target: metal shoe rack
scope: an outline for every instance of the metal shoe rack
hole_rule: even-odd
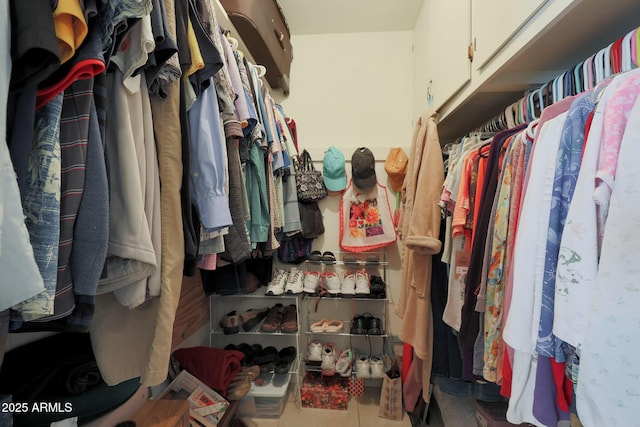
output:
[[[243,417],[270,418],[278,418],[287,400],[292,399],[301,409],[300,394],[298,385],[301,381],[301,364],[305,350],[300,347],[301,337],[300,295],[291,295],[271,296],[265,295],[266,287],[260,287],[257,291],[248,294],[228,295],[211,295],[210,300],[210,348],[222,348],[230,344],[237,345],[244,343],[251,345],[258,344],[263,347],[272,346],[279,350],[289,346],[296,347],[297,357],[292,363],[288,373],[262,373],[260,377],[265,383],[260,386],[252,383],[250,390],[244,398],[239,401],[238,412]],[[296,305],[298,324],[298,330],[292,333],[278,332],[263,332],[261,329],[264,319],[248,331],[244,331],[241,327],[239,333],[229,334],[224,334],[223,328],[219,324],[220,320],[228,313],[235,311],[240,314],[250,309],[258,309],[274,306],[279,303],[286,307],[292,304]]]
[[[371,295],[357,295],[353,297],[341,294],[333,295],[321,290],[316,294],[303,294],[301,305],[302,318],[300,324],[304,333],[301,349],[303,359],[302,366],[304,371],[321,372],[320,364],[307,361],[307,350],[309,343],[315,340],[325,343],[333,343],[338,351],[337,356],[344,350],[350,347],[355,351],[353,367],[354,375],[356,370],[355,361],[360,354],[379,357],[384,353],[384,342],[388,338],[387,325],[387,301],[389,289],[387,285],[385,297],[375,298]],[[347,252],[332,252],[335,256],[335,262],[317,261],[306,261],[304,266],[307,272],[319,272],[324,274],[331,272],[348,274],[362,269],[370,276],[377,275],[387,282],[387,268],[388,264],[386,251],[357,253]],[[368,314],[380,320],[381,334],[352,334],[352,322],[355,315]],[[319,320],[340,320],[345,324],[342,330],[335,332],[313,332],[310,326]],[[370,378],[365,378],[365,386],[379,387],[382,383],[382,379]]]

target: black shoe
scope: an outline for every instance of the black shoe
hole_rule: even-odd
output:
[[[353,335],[365,335],[367,332],[367,317],[363,315],[356,315],[352,321],[350,333]]]
[[[296,348],[292,346],[283,348],[279,351],[274,364],[274,369],[275,373],[279,374],[288,373],[290,369],[291,363],[295,360],[297,353]]]
[[[366,325],[367,329],[367,333],[370,335],[382,335],[383,333],[381,321],[381,319],[374,317],[370,317],[367,319],[367,323]]]

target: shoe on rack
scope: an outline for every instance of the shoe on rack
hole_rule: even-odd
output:
[[[334,343],[326,343],[323,348],[322,353],[322,362],[321,364],[322,374],[326,376],[332,376],[335,374],[335,370],[337,355],[337,351]]]
[[[315,294],[319,291],[320,285],[321,273],[316,271],[304,272],[303,287],[303,292],[310,294]]]
[[[240,315],[234,310],[234,311],[228,313],[220,319],[219,324],[222,328],[225,335],[236,334],[240,331],[240,328],[242,324],[242,319]]]
[[[345,275],[342,280],[341,284],[341,288],[340,292],[342,296],[347,297],[351,297],[355,295],[356,289],[356,273],[351,272]]]
[[[365,335],[367,332],[367,322],[368,316],[356,314],[352,320],[350,333],[353,335]]]
[[[371,317],[366,317],[366,324],[367,334],[372,335],[382,335],[383,333],[382,324],[381,319],[376,317],[370,316]]]
[[[297,355],[296,348],[292,346],[283,348],[279,351],[275,361],[274,368],[274,373],[288,373],[290,369],[291,364],[295,359]]]
[[[335,366],[335,371],[342,377],[350,377],[352,373],[353,361],[353,352],[351,348],[347,348],[347,349],[343,351],[338,359]]]
[[[371,376],[370,365],[370,361],[367,355],[362,354],[357,357],[356,363],[356,378],[370,378]]]
[[[284,333],[294,333],[298,331],[297,308],[295,304],[290,304],[289,306],[285,307],[281,327],[281,331]]]
[[[322,360],[323,349],[323,345],[321,341],[317,340],[313,340],[308,344],[307,351],[307,361],[316,362],[321,362]]]
[[[282,304],[278,303],[269,310],[269,311],[264,322],[261,327],[261,332],[271,332],[271,333],[280,331],[282,325],[285,308]]]
[[[265,318],[269,311],[268,307],[260,309],[250,309],[241,314],[240,316],[242,320],[242,328],[246,333],[252,329],[256,326]]]
[[[363,270],[358,270],[355,274],[355,295],[370,295],[370,288],[369,277],[367,272]]]
[[[375,275],[370,275],[370,290],[372,298],[386,298],[386,284],[382,277]]]
[[[261,373],[271,372],[273,370],[275,361],[278,354],[278,350],[272,346],[268,346],[264,348],[253,357],[253,364],[259,366]]]
[[[284,292],[287,294],[300,294],[303,290],[303,271],[293,266],[287,276],[287,279]]]
[[[371,378],[377,378],[375,379],[384,378],[385,374],[384,364],[382,360],[380,358],[373,356],[369,358],[371,374]]]
[[[329,272],[325,274],[324,281],[324,287],[327,292],[331,295],[336,295],[340,294],[341,288],[341,279],[339,275],[335,272]]]
[[[277,269],[267,287],[266,295],[281,295],[284,293],[288,275],[286,271],[282,269]]]

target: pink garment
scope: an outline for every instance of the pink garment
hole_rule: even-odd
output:
[[[596,171],[596,184],[594,192],[594,199],[596,203],[598,235],[598,242],[602,242],[602,238],[608,212],[608,208],[617,168],[620,146],[627,124],[630,113],[640,94],[640,75],[636,71],[616,89],[604,113],[604,124],[601,150]]]
[[[202,258],[197,264],[198,268],[205,270],[213,271],[216,270],[217,266],[217,262],[218,256],[217,254],[205,254]]]

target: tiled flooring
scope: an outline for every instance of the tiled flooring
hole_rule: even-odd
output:
[[[412,427],[408,414],[404,414],[402,421],[393,421],[378,417],[378,404],[380,392],[378,388],[366,388],[364,396],[357,398],[351,397],[347,410],[330,410],[305,408],[299,409],[295,401],[289,399],[285,406],[282,416],[278,419],[242,418],[249,427],[376,427]],[[437,427],[442,425],[432,421],[428,427]]]

